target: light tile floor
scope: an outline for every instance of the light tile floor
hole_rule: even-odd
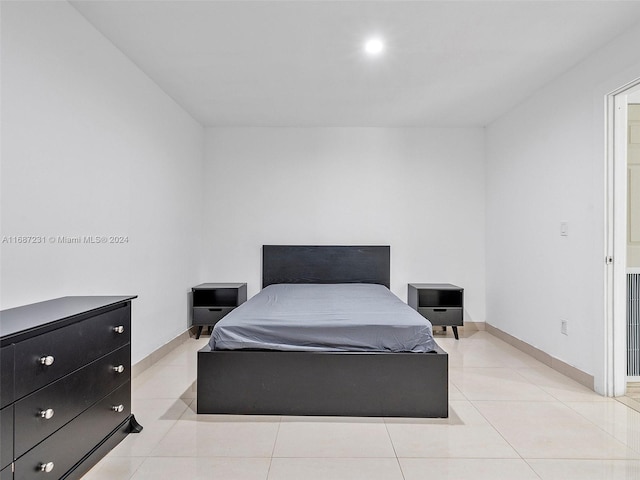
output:
[[[640,406],[640,382],[631,382],[627,384],[627,391],[625,395],[627,398],[629,400]],[[635,410],[640,410],[640,409],[636,407]]]
[[[144,427],[143,433],[129,436],[85,476],[85,480],[205,479],[226,480],[339,480],[416,480],[420,479],[529,480],[621,480],[640,480],[640,413],[615,400],[601,397],[486,332],[473,330],[457,341],[450,337],[438,336],[437,341],[450,354],[450,417],[446,419],[405,419],[224,416],[195,414],[196,351],[208,341],[206,337],[185,342],[133,381],[133,412]]]

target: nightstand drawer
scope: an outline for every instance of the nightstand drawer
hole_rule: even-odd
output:
[[[441,326],[463,326],[463,312],[462,308],[456,307],[418,307],[418,312],[432,323],[432,325]]]
[[[216,307],[213,306],[209,307],[193,307],[193,325],[201,325],[212,326],[236,307]]]

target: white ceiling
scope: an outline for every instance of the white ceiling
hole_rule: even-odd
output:
[[[484,126],[640,20],[640,1],[593,1],[301,1],[79,0],[71,2],[74,7],[197,120],[207,126]],[[386,54],[378,58],[366,58],[361,51],[364,39],[374,33],[387,39]]]

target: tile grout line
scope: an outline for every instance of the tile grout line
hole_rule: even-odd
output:
[[[536,476],[537,477],[542,480],[543,480],[542,476],[533,468],[527,459],[524,458],[522,459],[525,463]]]
[[[407,480],[406,479],[400,460],[397,453],[396,448],[388,428],[387,419],[383,417],[383,422],[391,445],[394,453],[395,457],[397,463],[403,480]]]
[[[608,432],[598,425],[587,418],[579,412],[567,405],[563,401],[557,400],[558,403],[568,408],[573,412],[607,435],[609,437],[615,442],[628,449],[640,454],[638,451],[619,440],[615,436]],[[545,457],[534,457],[529,460],[587,460],[610,461],[614,460],[627,461],[640,461],[640,458],[632,458],[616,459],[601,457],[594,458],[592,457],[567,458]],[[481,412],[479,412],[504,440],[511,446],[521,459],[528,463],[527,461],[518,451],[500,432]],[[538,403],[537,401],[517,400],[506,401],[500,400],[476,400],[479,402],[495,402],[493,403],[503,402]],[[585,403],[602,403],[600,402],[582,402]],[[477,409],[474,403],[472,402],[473,407]]]
[[[267,470],[267,475],[265,480],[268,480],[271,473],[271,470],[275,451],[278,440],[280,430],[282,423],[282,416],[280,416],[279,419],[274,442],[273,446],[269,460],[269,466]]]
[[[468,401],[471,405],[477,412],[491,427],[512,449],[517,455],[519,459],[523,461],[531,468],[524,458],[520,453],[505,437],[502,433],[477,407],[473,401]],[[537,472],[532,469],[532,470],[537,476]]]
[[[615,441],[632,451],[639,455],[640,455],[640,448],[635,448],[620,440],[615,436],[593,421],[584,415],[580,412],[576,410],[570,405],[567,404],[566,401],[559,401],[564,405],[572,411],[610,437]],[[605,404],[608,402],[597,401],[599,402],[574,402],[577,403],[582,403]],[[636,411],[630,407],[626,405],[624,406],[631,411]]]
[[[141,468],[149,459],[148,455],[147,457],[146,455],[141,463],[136,467],[132,473],[128,478],[130,480],[135,477],[138,472]]]
[[[568,404],[572,400],[564,400],[553,394],[542,387],[539,387],[542,389],[560,403],[601,431],[612,438],[615,441],[629,449],[639,454],[640,454],[640,449],[637,449],[620,440],[612,434],[596,423]],[[602,404],[606,404],[606,401],[599,400],[597,401],[574,401],[573,403]],[[621,403],[631,410],[636,410],[623,402],[617,402]],[[580,384],[574,380],[567,377],[574,382]],[[612,399],[617,401],[615,397]]]
[[[640,413],[640,401],[637,400],[627,395],[622,395],[624,396],[615,397],[611,397],[615,400],[620,403],[621,403],[632,410],[633,410]]]

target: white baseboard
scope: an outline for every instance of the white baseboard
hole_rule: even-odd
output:
[[[465,329],[466,327],[467,332],[472,331],[486,331],[486,326],[485,322],[475,322],[465,321],[463,327],[461,328]]]
[[[139,361],[132,365],[132,378],[136,377],[160,360],[179,345],[190,339],[191,335],[190,329],[189,329],[179,335],[164,345],[160,347]]]
[[[594,377],[587,373],[554,357],[539,349],[489,324],[486,324],[486,331],[491,334],[529,355],[533,357],[542,363],[585,386],[593,390],[594,388]]]

